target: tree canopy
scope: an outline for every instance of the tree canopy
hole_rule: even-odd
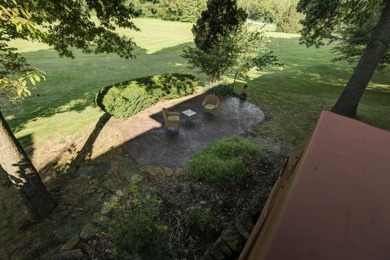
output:
[[[220,79],[225,72],[230,71],[235,74],[234,81],[238,75],[246,75],[250,68],[254,67],[261,68],[267,65],[281,65],[273,54],[269,51],[265,45],[267,40],[262,31],[252,30],[246,23],[246,15],[243,10],[237,7],[236,2],[231,0],[223,1],[210,0],[207,5],[208,9],[203,12],[201,17],[197,21],[192,30],[194,37],[196,48],[186,47],[183,51],[183,57],[188,60],[189,67],[193,69],[197,69],[207,75],[210,82],[214,82]]]
[[[97,1],[89,0],[0,0],[0,90],[10,98],[29,94],[27,82],[34,84],[43,77],[43,72],[30,66],[25,58],[17,53],[17,49],[9,47],[8,42],[13,39],[23,39],[31,41],[38,41],[50,45],[62,56],[74,58],[72,48],[80,49],[86,53],[116,53],[120,56],[126,58],[135,57],[132,53],[135,44],[130,38],[118,35],[115,31],[116,26],[139,30],[130,19],[138,14],[132,4],[125,5],[123,1],[101,0]],[[2,150],[0,154],[0,165],[7,173],[14,186],[19,190],[23,201],[29,211],[31,218],[37,220],[46,217],[55,208],[56,203],[43,184],[37,171],[13,134],[9,126],[0,111],[0,141]]]
[[[342,25],[356,25],[361,27],[365,25],[367,21],[373,17],[373,10],[378,10],[379,18],[366,39],[366,46],[362,49],[362,53],[358,63],[346,87],[335,105],[332,109],[333,112],[352,117],[356,116],[358,104],[373,74],[380,63],[384,61],[388,53],[390,38],[390,1],[382,0],[343,1],[337,0],[323,1],[319,0],[301,0],[298,4],[298,10],[306,15],[303,21],[302,37],[301,40],[308,46],[314,45],[318,47],[324,44],[326,39],[334,39],[337,35],[337,29]]]
[[[383,9],[383,3],[378,1],[376,8],[367,11],[367,15],[364,20],[357,22],[359,23],[343,24],[339,25],[337,31],[337,46],[332,49],[339,55],[333,61],[346,61],[352,63],[356,63],[358,59],[362,54],[366,45],[372,37],[375,27],[379,20],[381,13]],[[387,66],[390,62],[390,49],[388,48],[385,55],[377,68],[382,69]]]
[[[194,41],[197,48],[201,50],[206,51],[209,49],[219,40],[218,37],[227,35],[239,29],[240,29],[241,25],[246,21],[247,15],[243,9],[237,7],[237,4],[235,0],[221,0],[217,1],[213,0],[209,0],[207,3],[207,9],[202,12],[200,18],[196,22],[192,29],[194,36]]]
[[[53,47],[61,56],[74,58],[72,48],[77,48],[86,53],[116,53],[123,58],[134,58],[132,52],[135,44],[131,39],[125,36],[121,36],[114,32],[116,26],[139,30],[130,19],[138,14],[132,4],[125,6],[119,1],[104,0],[100,1],[79,1],[67,0],[61,1],[49,0],[45,1],[29,0],[2,0],[0,4],[0,69],[1,89],[19,86],[15,94],[29,94],[24,81],[19,79],[23,76],[29,78],[32,83],[42,76],[41,72],[31,68],[25,59],[18,54],[16,48],[10,48],[7,43],[13,39],[22,39],[41,42]]]
[[[303,28],[301,32],[302,36],[302,42],[309,46],[315,45],[317,47],[325,44],[325,41],[330,40],[339,39],[340,37],[339,30],[342,25],[346,26],[351,25],[364,25],[371,16],[373,10],[378,10],[378,4],[382,7],[378,13],[380,14],[383,9],[385,1],[383,0],[365,0],[355,1],[351,0],[347,1],[333,0],[326,1],[316,0],[300,0],[297,7],[297,10],[305,14],[305,18],[302,20]]]
[[[207,9],[203,11],[193,27],[192,31],[196,48],[188,47],[184,49],[183,57],[187,59],[191,68],[197,68],[208,76],[210,82],[217,81],[232,64],[233,55],[238,51],[235,49],[236,45],[234,39],[229,38],[229,36],[240,30],[245,22],[247,16],[243,9],[239,9],[235,0],[208,0],[207,5]]]

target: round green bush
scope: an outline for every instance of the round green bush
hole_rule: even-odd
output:
[[[221,188],[232,188],[240,186],[244,183],[249,173],[247,165],[249,165],[253,160],[257,160],[261,153],[260,148],[246,139],[238,137],[233,137],[231,138],[223,139],[216,142],[207,147],[203,152],[192,157],[188,164],[189,170],[189,175],[196,178],[203,178],[213,183]]]
[[[123,82],[108,86],[99,91],[99,92],[96,96],[95,102],[102,110],[117,118],[125,119],[151,106],[161,99],[174,99],[194,93],[197,84],[199,80],[194,76],[186,74],[177,74],[164,74],[139,78]]]

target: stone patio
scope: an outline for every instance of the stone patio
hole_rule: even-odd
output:
[[[209,144],[219,139],[241,134],[250,128],[251,125],[257,124],[263,121],[265,117],[263,111],[254,104],[249,101],[242,101],[237,98],[229,97],[220,97],[220,104],[214,115],[210,115],[203,113],[201,104],[206,94],[196,94],[179,99],[161,102],[150,108],[145,110],[130,118],[124,121],[112,119],[111,126],[122,131],[124,146],[126,150],[135,160],[144,165],[149,165],[162,167],[177,168],[182,167],[194,153],[198,153]],[[184,116],[181,117],[180,129],[178,133],[172,133],[163,127],[164,120],[161,112],[163,107],[165,107],[172,111],[181,112],[185,110],[190,109],[197,113],[197,118],[187,124]]]

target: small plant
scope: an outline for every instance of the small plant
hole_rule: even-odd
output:
[[[238,137],[234,137],[221,140],[214,143],[207,147],[203,152],[192,157],[188,164],[189,170],[189,175],[196,178],[204,178],[221,188],[233,188],[242,185],[249,174],[249,165],[260,156],[261,153],[260,148],[246,139]]]
[[[239,97],[239,96],[235,91],[232,85],[228,85],[222,84],[220,85],[218,85],[207,90],[206,93],[211,94],[213,94],[221,96],[226,96]]]
[[[223,230],[227,226],[222,216],[218,215],[209,208],[204,209],[198,208],[193,208],[188,213],[189,227],[199,234],[215,235],[219,235]]]
[[[197,78],[191,75],[174,73],[172,74],[165,74],[145,77],[123,82],[108,86],[99,91],[95,99],[96,104],[104,111],[117,118],[125,119],[151,106],[161,99],[173,99],[188,95],[193,93],[198,82]]]
[[[155,221],[160,212],[159,208],[160,202],[157,198],[151,195],[141,195],[135,187],[131,187],[131,191],[132,195],[129,207],[120,206],[118,202],[114,207],[115,211],[115,215],[113,219],[109,224],[107,229],[109,235],[113,238],[112,252],[113,256],[118,259],[165,259],[169,254],[165,250],[165,245],[163,241],[163,234],[166,228],[164,226],[158,225]]]

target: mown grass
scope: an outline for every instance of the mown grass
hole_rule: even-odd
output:
[[[150,75],[168,73],[185,73],[196,74],[186,68],[184,59],[180,57],[182,47],[192,43],[191,24],[170,22],[148,19],[135,19],[136,23],[142,31],[138,32],[122,30],[120,32],[132,35],[138,46],[135,52],[137,58],[133,60],[125,60],[111,54],[86,55],[76,51],[76,59],[60,59],[55,51],[40,44],[30,44],[20,41],[13,43],[22,49],[31,64],[44,70],[47,74],[47,81],[40,84],[22,104],[15,106],[3,104],[2,110],[18,138],[28,137],[34,140],[56,138],[57,143],[71,134],[77,135],[88,125],[96,121],[102,113],[93,103],[94,95],[103,87],[118,82]],[[285,65],[283,69],[268,68],[261,72],[252,72],[249,79],[244,79],[236,86],[238,92],[245,80],[250,86],[249,97],[266,112],[267,122],[256,127],[255,131],[261,134],[271,135],[275,138],[295,143],[305,137],[313,127],[322,110],[330,109],[337,99],[352,72],[352,65],[330,62],[334,56],[328,45],[319,49],[306,47],[299,44],[298,36],[278,33],[268,33],[271,41],[269,47]],[[362,120],[378,127],[390,130],[390,75],[377,73],[372,81],[361,102],[358,113]],[[204,80],[205,76],[197,75]]]
[[[299,43],[299,36],[279,33],[268,33],[270,41],[269,45],[281,62],[285,64],[283,69],[267,68],[260,73],[253,73],[251,78],[247,80],[250,87],[250,98],[264,110],[268,119],[266,123],[259,125],[256,129],[259,133],[271,135],[279,139],[296,143],[303,139],[313,128],[322,110],[330,110],[338,98],[353,71],[352,65],[344,63],[335,63],[330,61],[335,55],[331,50],[331,46],[326,46],[319,48],[307,48]],[[390,130],[390,76],[384,71],[375,75],[364,95],[358,110],[358,117],[365,122],[384,129]],[[238,92],[241,86],[237,86]]]
[[[29,145],[31,136],[33,140],[54,138],[59,142],[63,141],[68,135],[77,135],[88,125],[96,121],[101,115],[101,110],[95,106],[94,101],[95,94],[104,86],[127,80],[151,75],[169,73],[173,72],[194,74],[186,68],[184,59],[180,57],[182,46],[192,40],[191,24],[166,22],[149,19],[136,19],[136,25],[143,30],[139,32],[121,30],[133,36],[138,45],[135,51],[137,58],[128,60],[120,58],[113,54],[86,55],[77,50],[75,52],[76,59],[59,58],[56,52],[39,43],[27,43],[23,41],[15,41],[13,45],[19,47],[28,60],[32,65],[45,71],[47,80],[39,84],[32,92],[32,96],[25,99],[23,103],[14,106],[3,103],[2,110],[15,133],[18,138],[25,141],[24,145]]]

